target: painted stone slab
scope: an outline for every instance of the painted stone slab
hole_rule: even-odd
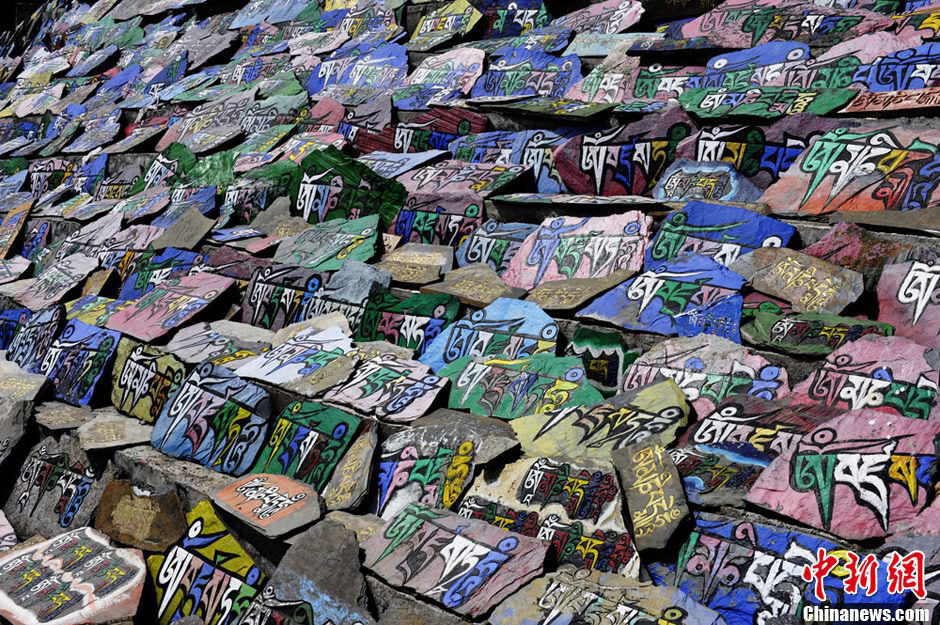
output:
[[[813,139],[836,128],[857,126],[858,122],[851,120],[826,118],[808,114],[798,114],[785,117],[767,126],[753,124],[745,125],[724,125],[702,128],[691,136],[677,148],[677,158],[698,161],[718,161],[728,163],[762,190],[778,180],[780,176],[792,166]]]
[[[923,208],[936,203],[938,179],[930,173],[937,156],[937,145],[940,139],[936,131],[928,128],[920,129],[889,124],[881,124],[831,130],[817,138],[790,169],[765,191],[761,199],[777,214],[817,215],[837,211],[909,210]]]
[[[661,114],[650,116],[625,126],[590,133],[574,137],[555,152],[556,166],[571,193],[609,196],[650,195],[665,170],[675,158],[675,150],[681,141],[692,135],[695,130],[693,123],[680,108],[673,108]]]
[[[293,401],[271,423],[271,433],[251,470],[252,474],[272,474],[283,475],[310,485],[318,492],[323,492],[339,463],[346,453],[360,429],[362,422],[359,417],[314,401]]]
[[[492,39],[506,37],[513,37],[530,32],[534,29],[540,29],[548,24],[551,18],[542,0],[526,0],[514,3],[503,0],[485,0],[477,4],[483,14],[485,26],[481,39]]]
[[[506,270],[510,261],[518,252],[523,242],[538,226],[532,224],[518,223],[501,223],[495,220],[488,220],[465,239],[456,252],[455,259],[459,267],[479,263],[486,263],[499,274]]]
[[[473,414],[510,420],[527,415],[546,415],[567,406],[589,405],[600,401],[603,396],[589,384],[579,358],[557,357],[551,354],[536,354],[527,358],[514,359],[463,357],[440,369],[440,375],[452,381],[448,407],[468,410]]]
[[[511,424],[524,450],[529,454],[553,457],[564,456],[569,458],[607,460],[613,451],[647,439],[654,440],[667,444],[673,440],[677,429],[687,423],[689,412],[688,401],[680,388],[671,379],[633,391],[629,391],[591,406],[563,406],[547,415],[530,415],[514,420]]]
[[[566,97],[587,102],[614,104],[625,102],[630,96],[630,92],[639,71],[639,58],[626,56],[624,47],[611,50],[610,54],[583,79],[575,85],[567,92]]]
[[[376,266],[390,273],[394,281],[407,284],[422,285],[439,280],[442,274],[450,270],[453,263],[454,249],[448,246],[441,246],[416,243],[409,243],[386,254]]]
[[[182,537],[187,528],[185,516],[175,489],[169,489],[163,493],[146,494],[135,488],[130,480],[112,480],[105,489],[98,507],[95,518],[95,528],[121,543],[148,551],[165,551]]]
[[[56,432],[75,429],[85,423],[91,421],[94,417],[94,413],[88,407],[80,407],[58,402],[49,401],[38,405],[35,410],[35,420],[45,431]]]
[[[629,368],[625,377],[623,389],[629,391],[667,379],[674,380],[686,395],[698,414],[709,414],[729,395],[747,394],[769,400],[785,397],[791,393],[787,369],[771,363],[760,355],[720,337],[704,334],[693,337],[681,337],[662,341],[637,359]]]
[[[519,359],[542,352],[555,352],[558,333],[558,325],[535,304],[506,298],[499,298],[483,309],[472,313],[467,317],[452,324],[436,337],[419,360],[436,371],[460,358],[467,356],[503,356],[507,359]]]
[[[588,378],[605,396],[615,394],[623,384],[623,377],[628,365],[634,361],[641,353],[639,349],[631,349],[626,346],[622,333],[615,330],[610,331],[580,326],[575,331],[566,346],[564,356],[577,356],[581,359]]]
[[[327,510],[342,510],[357,509],[362,506],[369,492],[373,473],[373,460],[378,444],[378,423],[366,421],[362,430],[349,447],[347,451],[336,465],[333,475],[322,493]]]
[[[118,298],[122,300],[136,300],[150,292],[159,284],[172,276],[187,273],[197,264],[202,264],[203,260],[202,256],[187,249],[168,247],[159,252],[153,251],[148,251],[137,254],[134,259],[127,267],[124,273],[125,277]],[[157,249],[161,246],[154,244]]]
[[[837,314],[860,297],[863,291],[863,276],[859,273],[796,251],[780,248],[761,248],[741,257],[731,264],[731,269],[745,278],[755,290],[788,301],[796,312],[828,312]]]
[[[152,341],[181,325],[208,306],[235,282],[231,278],[210,274],[196,274],[177,278],[169,278],[157,286],[150,293],[132,302],[131,305],[115,314],[107,323],[107,328],[119,331],[144,341]]]
[[[142,444],[150,441],[152,433],[152,427],[128,418],[120,414],[112,408],[108,407],[94,411],[95,417],[92,421],[85,423],[78,427],[77,431],[82,448],[87,451],[104,450]]]
[[[29,215],[33,205],[33,201],[31,197],[25,202],[14,207],[2,214],[2,220],[0,220],[0,259],[8,257],[16,240],[23,228]]]
[[[588,300],[608,291],[630,277],[634,273],[630,271],[619,271],[602,278],[578,278],[566,279],[544,282],[530,292],[528,299],[539,305],[542,309],[552,311],[564,311],[582,307]]]
[[[421,287],[421,293],[428,293],[449,295],[455,297],[463,304],[480,308],[484,308],[490,305],[498,299],[518,297],[525,293],[521,290],[512,288],[505,284],[490,266],[481,264],[463,266],[446,274],[443,281]]]
[[[215,493],[213,499],[220,509],[227,511],[268,537],[277,537],[317,521],[321,515],[319,496],[310,486],[282,475],[268,474],[250,474],[239,479]]]
[[[720,162],[696,162],[676,159],[664,172],[652,191],[653,198],[662,201],[672,201],[699,200],[707,202],[755,202],[761,195],[761,191],[728,163]]]
[[[915,256],[911,245],[898,239],[893,240],[870,233],[859,225],[848,223],[839,223],[830,229],[826,235],[800,252],[864,274],[866,290],[873,290],[885,265],[894,262],[902,262]]]
[[[793,226],[742,208],[725,204],[712,204],[700,201],[690,201],[683,207],[669,214],[660,226],[647,249],[645,261],[648,266],[656,262],[666,261],[688,252],[710,257],[722,265],[729,266],[742,255],[761,247],[786,247],[796,232]]]
[[[23,327],[33,313],[25,308],[8,308],[0,312],[0,350],[5,350],[9,348],[15,336]]]
[[[418,502],[442,509],[450,509],[473,480],[475,470],[518,445],[510,427],[499,421],[441,409],[413,423],[413,427],[402,431],[383,441],[379,461],[378,494],[374,511],[388,521],[410,502]]]
[[[242,303],[242,321],[251,325],[274,330],[279,330],[285,326],[307,318],[307,311],[315,301],[314,296],[322,290],[328,276],[311,270],[292,266],[282,266],[271,265],[257,268],[253,272]]]
[[[469,47],[461,47],[454,50],[428,57],[407,77],[406,86],[397,91],[394,96],[394,106],[400,110],[426,110],[431,105],[457,99],[469,93],[476,81],[482,74],[485,56],[484,51]]]
[[[651,264],[646,272],[628,280],[598,298],[577,313],[577,317],[594,319],[615,324],[626,329],[643,331],[666,335],[696,336],[703,333],[719,336],[740,343],[739,327],[743,302],[740,290],[745,282],[744,278],[709,258],[695,254],[685,254],[665,262]]]
[[[47,377],[51,382],[56,399],[77,405],[88,405],[95,394],[97,386],[110,370],[121,334],[117,332],[94,327],[73,319],[67,323],[60,334],[54,339],[46,352],[42,355],[37,372]]]
[[[483,223],[483,199],[521,176],[529,168],[519,165],[496,165],[447,160],[410,171],[399,179],[408,192],[408,200],[387,232],[403,237],[404,241],[459,247],[464,238]]]
[[[654,440],[640,442],[613,452],[612,457],[619,475],[631,522],[632,533],[638,550],[665,548],[689,512],[680,476],[666,449],[658,442]]]
[[[0,361],[0,465],[8,458],[22,438],[32,414],[35,400],[46,384],[46,378],[40,375],[27,373],[11,362]],[[4,540],[0,540],[1,546]]]
[[[692,447],[677,447],[668,451],[681,477],[688,502],[695,505],[714,507],[724,506],[743,507],[745,498],[751,487],[763,470],[764,466],[730,460],[722,455],[700,451]]]
[[[748,48],[771,41],[796,41],[819,47],[829,47],[847,39],[870,32],[888,29],[892,22],[887,17],[865,10],[825,7],[803,2],[776,2],[769,0],[730,0],[701,16],[682,25],[681,34],[683,38],[706,37],[716,46],[726,48]]]
[[[379,214],[383,229],[392,221],[405,202],[407,195],[405,190],[399,182],[381,177],[366,166],[346,156],[333,147],[311,153],[302,160],[303,173],[294,203],[294,213],[299,214],[310,223],[317,223],[336,218],[349,218],[356,219],[367,214]]]
[[[531,289],[546,281],[577,278],[602,278],[621,270],[636,271],[641,267],[652,220],[637,210],[604,218],[560,217],[546,220],[524,241],[501,277],[509,286]]]
[[[537,579],[505,600],[495,608],[489,620],[494,625],[538,625],[552,619],[570,623],[588,622],[594,618],[613,623],[624,618],[638,622],[667,622],[674,618],[681,618],[686,625],[723,625],[725,622],[721,614],[698,603],[673,586],[638,582],[608,573],[592,572],[588,575],[569,565]],[[584,601],[585,597],[591,597],[589,604]]]
[[[498,479],[490,483],[476,480],[461,504],[458,514],[465,518],[483,520],[501,529],[540,539],[548,544],[549,552],[562,565],[617,574],[634,579],[638,576],[640,561],[623,520],[623,497],[613,466],[608,462],[542,458],[523,458],[503,468]]]
[[[685,544],[681,546],[675,570],[666,576],[665,583],[675,585],[689,597],[721,613],[727,621],[739,623],[772,622],[775,617],[795,617],[797,622],[802,622],[802,609],[808,605],[827,605],[814,597],[814,581],[807,582],[802,576],[804,566],[815,562],[814,556],[822,549],[827,553],[838,553],[850,547],[809,533],[764,522],[761,518],[721,516],[702,512],[695,515],[695,524]],[[829,598],[840,596],[840,607],[852,608],[876,602],[880,605],[895,606],[904,601],[904,596],[887,593],[887,558],[879,561],[876,573],[877,591],[870,597],[863,591],[853,595],[843,592],[843,580],[835,576],[824,576],[821,588]],[[735,584],[709,585],[711,571],[718,570],[730,557],[740,575]],[[783,594],[769,592],[770,588],[787,591]],[[867,554],[859,549],[858,557],[863,561]],[[772,580],[772,586],[767,586],[768,579]]]
[[[55,338],[59,333],[65,322],[65,312],[62,306],[57,305],[44,309],[29,317],[22,325],[11,341],[6,352],[6,359],[16,364],[22,369],[31,373],[39,373],[39,367]]]
[[[323,397],[324,401],[342,406],[347,406],[361,414],[371,414],[389,422],[404,423],[415,420],[426,413],[446,384],[446,378],[432,373],[430,367],[413,360],[401,359],[391,354],[380,354],[359,363],[348,380],[333,387]]]
[[[146,575],[142,553],[136,549],[112,548],[107,537],[90,527],[83,527],[19,550],[0,558],[0,569],[3,573],[0,589],[2,604],[0,615],[22,625],[77,625],[83,623],[98,623],[133,617],[136,613]],[[23,579],[42,581],[43,585],[23,583]]]
[[[207,322],[181,328],[167,345],[165,351],[186,365],[196,365],[208,360],[214,364],[234,366],[235,362],[254,357],[266,349],[270,349],[270,343],[260,343],[249,340],[245,340],[226,332],[214,329]]]
[[[323,272],[338,270],[349,259],[367,262],[375,255],[378,237],[379,215],[374,215],[352,220],[332,220],[321,223],[297,235],[282,239],[273,260],[278,263],[298,266]]]
[[[443,159],[447,154],[447,150],[427,150],[429,151],[402,154],[398,153],[377,151],[362,155],[357,160],[366,165],[377,174],[388,179],[396,178],[412,170],[439,159]]]
[[[909,520],[926,507],[937,467],[934,446],[940,430],[936,424],[896,417],[867,410],[848,412],[819,426],[804,436],[792,452],[780,455],[763,472],[748,494],[748,501],[754,504],[849,540],[861,540],[888,535],[896,523]],[[868,466],[864,481],[857,479],[847,466]]]
[[[729,460],[764,466],[780,455],[792,452],[805,434],[819,425],[843,413],[840,409],[821,406],[796,406],[783,401],[770,401],[747,395],[736,395],[727,397],[711,414],[703,415],[683,436],[679,446],[692,445],[698,451],[720,455]]]
[[[528,49],[508,48],[503,50],[496,60],[491,61],[487,70],[477,81],[470,93],[471,100],[482,98],[496,98],[503,99],[524,96],[544,96],[554,98],[560,98],[576,83],[581,79],[581,62],[578,56],[555,57],[539,49]]]
[[[940,322],[940,265],[913,260],[908,262],[886,265],[877,284],[878,308],[878,320],[892,324],[897,335],[910,339],[926,347],[940,348],[940,333],[937,329]]]
[[[270,399],[267,392],[255,385],[240,378],[227,369],[207,362],[197,367],[186,379],[178,391],[165,406],[154,425],[152,443],[155,448],[172,457],[192,461],[219,472],[239,476],[247,472],[254,463],[265,441],[270,410]]]
[[[156,618],[159,625],[167,625],[189,616],[199,616],[205,620],[206,625],[218,625],[237,621],[258,593],[264,582],[264,574],[219,519],[210,502],[205,500],[199,503],[186,515],[188,528],[183,538],[164,553],[147,557],[147,565],[156,594]],[[221,600],[223,595],[211,593],[212,588],[225,589],[226,602]]]
[[[832,114],[854,101],[860,95],[853,89],[827,89],[819,88],[807,90],[795,87],[753,86],[749,85],[734,91],[723,88],[686,88],[679,97],[680,103],[687,112],[702,118],[723,118],[727,116],[745,116],[771,119],[783,116],[807,113],[820,116]]]
[[[490,526],[484,522],[462,518],[454,514],[436,510],[417,504],[410,504],[386,524],[381,534],[376,534],[363,544],[366,554],[365,566],[394,586],[407,587],[453,611],[470,616],[482,614],[541,572],[547,548],[537,540]],[[469,561],[451,564],[449,557],[457,548],[475,555]],[[417,553],[421,553],[416,565],[411,565]]]
[[[456,320],[459,310],[459,301],[448,294],[423,294],[400,298],[388,292],[373,294],[366,304],[362,318],[353,335],[356,341],[386,341],[395,345],[409,349],[419,356],[423,354],[442,331]]]
[[[554,165],[552,155],[555,149],[566,141],[566,136],[546,130],[524,130],[519,132],[507,131],[497,131],[469,134],[461,137],[450,143],[449,150],[455,159],[478,163],[527,165],[531,166],[539,192],[556,193],[563,191],[565,187]]]
[[[693,88],[702,84],[702,76],[706,68],[699,66],[667,65],[659,63],[640,67],[633,72],[624,95],[625,104],[674,100],[678,99],[687,88]],[[637,42],[633,41],[630,45]]]
[[[550,96],[530,97],[526,96],[525,99],[513,98],[495,98],[493,102],[488,102],[483,98],[476,99],[470,102],[490,107],[497,110],[505,110],[512,114],[523,115],[529,115],[545,118],[548,123],[564,124],[569,123],[584,123],[595,118],[599,118],[614,109],[614,104],[603,102],[586,102],[581,100],[566,98],[557,98]]]
[[[567,28],[577,33],[594,33],[611,34],[625,31],[639,21],[644,11],[643,4],[637,0],[606,0],[591,5],[583,9],[575,11],[554,20],[549,24],[553,27]]]
[[[937,355],[932,348],[926,348],[906,338],[867,335],[843,346],[830,354],[809,377],[793,388],[792,403],[815,403],[845,410],[869,409],[921,420],[935,420],[939,419]]]
[[[31,449],[22,465],[4,509],[5,514],[19,536],[31,536],[35,534],[55,536],[67,531],[88,525],[100,499],[103,490],[114,476],[114,472],[109,462],[105,468],[96,469],[78,443],[77,438],[64,433],[58,440],[51,437],[44,438]]]
[[[99,267],[98,259],[78,253],[68,256],[51,265],[46,268],[34,278],[10,283],[0,288],[5,289],[11,289],[17,302],[34,311],[38,311],[59,302],[72,290],[78,287],[87,276]]]
[[[353,349],[351,339],[337,327],[324,330],[311,329],[293,336],[283,343],[247,362],[235,369],[236,375],[273,384],[284,384],[294,382],[315,374],[334,360],[350,353]]]
[[[0,260],[0,284],[5,284],[19,279],[28,269],[30,265],[30,261],[20,256],[16,256],[6,260]]]
[[[429,51],[456,37],[468,34],[484,15],[466,0],[454,0],[454,1],[422,16],[415,28],[407,47],[411,52]]]
[[[895,327],[886,323],[822,313],[784,313],[780,307],[767,303],[745,314],[741,327],[741,335],[749,344],[797,355],[825,356],[847,344],[867,335],[890,336],[895,335]]]

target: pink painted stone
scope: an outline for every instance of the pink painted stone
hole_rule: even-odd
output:
[[[878,321],[886,322],[895,326],[897,335],[911,339],[926,347],[940,348],[940,264],[936,265],[912,260],[912,261],[884,266],[877,288],[879,307]]]
[[[940,421],[940,410],[937,406],[938,380],[937,353],[906,338],[867,335],[832,352],[821,366],[794,388],[789,401],[796,404],[818,404],[841,409],[845,411],[867,409],[915,419]]]
[[[555,217],[544,220],[538,229],[526,237],[500,278],[511,287],[531,289],[546,282],[576,278],[603,278],[619,271],[636,271],[641,268],[653,218],[638,211],[630,211],[623,214],[606,217]]]
[[[235,282],[232,278],[206,273],[199,273],[177,279],[172,278],[161,283],[153,291],[132,302],[109,319],[106,326],[110,329],[120,331],[140,340],[152,341],[180,326],[210,304],[231,286]]]
[[[812,245],[801,250],[802,253],[863,274],[866,278],[875,277],[884,265],[911,249],[911,245],[878,237],[855,224],[843,222],[836,225],[821,239]]]
[[[940,435],[940,424],[913,420],[870,410],[848,412],[819,426],[804,436],[795,450],[779,456],[763,471],[746,498],[748,502],[849,540],[861,540],[885,536],[915,517],[929,502],[936,471],[935,441]]]

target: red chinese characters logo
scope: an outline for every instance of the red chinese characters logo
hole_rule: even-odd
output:
[[[840,552],[844,557],[844,561],[823,548],[817,548],[815,562],[805,565],[802,572],[802,577],[805,581],[813,583],[813,592],[816,599],[822,602],[827,600],[824,583],[826,578],[835,572],[838,566],[842,566],[840,573],[845,594],[856,595],[863,593],[868,597],[875,595],[878,590],[879,579],[877,574],[881,565],[886,564],[887,592],[891,594],[901,594],[910,590],[920,600],[926,596],[925,581],[925,557],[922,551],[914,551],[904,555],[892,551],[884,561],[879,561],[872,553],[862,557],[853,552]]]

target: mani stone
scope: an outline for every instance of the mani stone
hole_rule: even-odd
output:
[[[581,459],[609,459],[611,451],[648,438],[658,440],[665,446],[674,440],[678,429],[687,423],[690,410],[686,395],[673,380],[668,379],[661,382],[624,392],[602,402],[587,406],[562,407],[546,415],[528,415],[509,422],[527,454],[551,457],[558,455]]]
[[[56,536],[64,531],[89,525],[104,489],[115,475],[110,460],[105,467],[95,466],[79,445],[77,438],[64,433],[58,440],[50,436],[43,439],[32,448],[23,464],[4,509],[5,514],[19,536],[38,534],[45,536]]]
[[[618,271],[601,278],[576,278],[542,282],[529,293],[527,299],[533,301],[545,310],[556,311],[563,311],[579,308],[589,300],[609,290],[630,278],[634,272],[630,271]]]
[[[373,421],[366,421],[365,427],[349,447],[337,465],[323,493],[324,502],[328,510],[340,510],[357,508],[364,501],[369,490],[373,459],[378,443],[378,427]]]
[[[854,410],[821,424],[805,435],[793,450],[779,456],[765,469],[747,495],[747,502],[848,540],[858,541],[887,536],[922,512],[931,500],[937,475],[936,441],[940,438],[940,424],[867,410]]]
[[[365,580],[359,568],[359,546],[355,534],[336,521],[325,519],[297,537],[282,559],[272,577],[247,609],[242,622],[288,622],[297,615],[306,612],[335,625],[376,625],[368,614],[368,595]]]
[[[499,298],[513,298],[525,293],[523,289],[515,289],[505,284],[502,280],[490,266],[482,263],[463,267],[447,273],[443,281],[422,287],[420,292],[450,295],[454,296],[463,304],[480,308],[487,307]]]
[[[0,360],[0,465],[6,460],[12,450],[21,439],[25,431],[25,425],[32,413],[34,401],[46,383],[46,378],[41,375],[27,373],[11,362]]]
[[[745,498],[763,469],[762,465],[739,462],[727,459],[723,456],[698,450],[692,447],[680,447],[669,450],[669,454],[682,479],[687,501],[696,505],[712,507],[724,506],[743,507]]]
[[[439,280],[441,275],[451,270],[453,263],[454,251],[453,247],[418,243],[409,243],[404,246],[386,254],[375,266],[390,273],[394,281],[408,284],[421,285],[430,283]]]
[[[242,477],[214,493],[213,499],[217,506],[268,537],[275,538],[317,521],[322,513],[319,494],[310,486],[286,476],[280,475],[257,473]]]
[[[612,452],[612,458],[617,470],[631,520],[633,537],[638,550],[664,548],[689,512],[681,478],[667,450],[657,441],[646,440]]]
[[[342,333],[347,336],[351,336],[352,332],[350,328],[348,319],[341,312],[332,312],[327,314],[314,317],[310,319],[288,325],[275,332],[270,345],[276,347],[286,342],[291,338],[302,332],[312,329],[318,332],[322,331],[335,327],[339,328]]]
[[[739,258],[729,267],[735,272],[747,279],[755,290],[788,301],[796,312],[828,312],[837,314],[860,297],[864,287],[862,274],[793,250],[773,247],[757,249]]]
[[[111,546],[106,536],[89,527],[84,527],[0,557],[0,566],[4,572],[0,579],[0,615],[17,625],[80,625],[106,623],[134,617],[137,611],[146,575],[142,553],[135,549],[117,549]],[[50,593],[49,584],[56,591]]]
[[[371,537],[383,529],[385,522],[378,516],[371,514],[353,514],[342,511],[332,511],[326,515],[325,520],[330,520],[341,524],[346,528],[354,533],[360,546]],[[289,544],[295,544],[299,537],[286,539]]]
[[[940,274],[940,264],[922,262],[914,260],[908,262],[886,265],[883,270],[877,286],[879,321],[888,323],[894,326],[897,335],[910,339],[926,347],[940,348]]]
[[[622,623],[705,625],[725,625],[720,613],[697,602],[673,586],[634,581],[617,575],[595,571],[587,573],[568,565],[531,582],[496,607],[488,621],[493,625],[540,625],[548,623]]]
[[[164,551],[179,540],[187,529],[187,525],[175,487],[167,488],[160,494],[134,486],[129,480],[113,480],[104,490],[95,516],[95,528],[119,542],[150,552]]]
[[[365,566],[392,586],[408,588],[462,615],[480,616],[542,572],[547,546],[540,540],[505,531],[478,520],[462,518],[455,514],[417,504],[409,504],[363,545],[366,555]],[[473,553],[474,557],[457,563],[452,560],[457,553]]]
[[[75,429],[84,424],[93,420],[96,416],[89,407],[74,406],[60,402],[53,402],[41,403],[36,409],[36,420],[39,425],[52,432]]]
[[[890,240],[879,237],[854,224],[840,223],[830,229],[828,233],[815,243],[801,250],[802,253],[863,274],[866,290],[871,289],[875,284],[884,266],[901,259],[913,249],[910,244]]]
[[[141,423],[135,419],[127,417],[118,413],[112,408],[105,408],[93,411],[94,416],[93,420],[79,426],[77,432],[82,448],[86,450],[97,450],[131,446],[150,442],[153,427]]]

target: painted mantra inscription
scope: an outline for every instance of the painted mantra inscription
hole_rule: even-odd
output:
[[[236,488],[235,491],[240,494],[248,501],[256,501],[260,504],[251,511],[259,520],[267,520],[279,512],[306,498],[306,493],[300,493],[289,495],[280,491],[277,485],[268,484],[268,479],[263,476],[259,476]]]

